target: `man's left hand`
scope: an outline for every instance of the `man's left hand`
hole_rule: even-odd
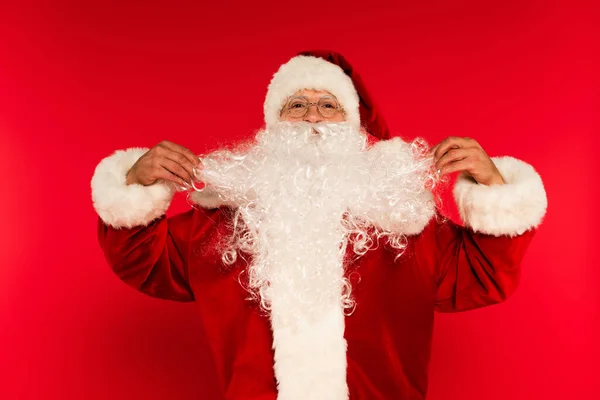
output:
[[[440,175],[444,175],[461,171],[472,177],[476,181],[480,184],[484,185],[503,184],[505,183],[499,171],[493,162],[476,140],[467,137],[463,138],[450,136],[431,148],[428,155],[434,155],[435,168],[439,171]]]

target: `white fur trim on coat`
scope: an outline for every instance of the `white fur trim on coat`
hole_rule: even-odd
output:
[[[106,224],[116,228],[130,228],[136,226],[144,226],[166,213],[175,192],[166,183],[158,182],[149,186],[145,186],[138,184],[126,185],[126,175],[135,162],[149,149],[139,148],[132,148],[127,150],[119,150],[99,163],[91,180],[92,198],[94,207],[99,216]]]
[[[347,343],[344,337],[345,323],[345,317],[340,304],[335,304],[323,308],[323,315],[315,320],[304,320],[302,326],[293,326],[283,321],[286,319],[271,314],[271,322],[273,333],[273,346],[275,350],[274,363],[274,370],[278,385],[278,400],[347,400],[349,396],[347,382]]]
[[[267,127],[273,127],[279,120],[280,112],[288,97],[300,90],[306,89],[323,90],[328,91],[336,97],[346,112],[346,121],[357,127],[360,127],[359,98],[357,92],[351,79],[340,67],[321,58],[309,56],[296,56],[280,67],[273,77],[269,85],[264,105],[264,114]]]
[[[517,159],[505,156],[491,158],[503,177],[505,184],[488,186],[477,184],[473,179],[461,174],[456,183],[453,192],[463,223],[478,232],[496,236],[506,235],[516,236],[536,227],[541,223],[547,208],[547,197],[541,177],[531,165]]]

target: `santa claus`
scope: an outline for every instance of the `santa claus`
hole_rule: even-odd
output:
[[[274,75],[264,102],[265,127],[249,142],[199,157],[182,146],[166,141],[151,149],[135,148],[114,153],[99,163],[92,179],[92,198],[99,217],[98,237],[108,263],[121,280],[148,295],[178,301],[195,301],[210,342],[225,399],[335,400],[354,399],[425,399],[434,312],[458,312],[503,302],[518,285],[521,260],[548,206],[542,180],[531,165],[510,157],[490,158],[474,139],[450,137],[429,149],[423,140],[390,139],[386,124],[373,105],[359,76],[341,55],[331,52],[305,52],[291,59]],[[440,215],[431,191],[443,175],[460,171],[453,191],[464,225],[460,226]],[[164,215],[175,192],[186,190],[194,206],[190,211],[168,218]]]

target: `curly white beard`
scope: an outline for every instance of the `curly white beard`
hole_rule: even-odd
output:
[[[279,306],[290,316],[290,310],[301,309],[304,316],[308,312],[320,314],[319,306],[340,302],[347,312],[353,308],[350,286],[343,273],[343,261],[350,238],[355,254],[362,255],[384,235],[393,247],[402,250],[406,234],[416,233],[432,215],[434,205],[428,188],[435,180],[431,159],[425,158],[426,144],[421,139],[410,144],[397,139],[378,143],[367,150],[366,134],[344,123],[316,124],[282,122],[272,131],[265,130],[258,133],[255,142],[232,151],[217,151],[202,158],[204,180],[211,195],[236,208],[232,241],[223,258],[228,265],[234,262],[240,250],[253,256],[248,272],[250,293],[256,295],[264,309],[276,314]],[[276,306],[272,301],[275,296],[279,299]]]
[[[270,314],[275,352],[275,372],[280,400],[312,399],[339,400],[347,398],[346,371],[346,343],[344,339],[344,313],[350,313],[354,307],[350,283],[344,276],[344,257],[349,243],[357,256],[363,255],[383,237],[401,253],[405,245],[405,235],[419,232],[433,215],[434,202],[427,188],[435,179],[431,171],[432,159],[423,157],[427,146],[423,141],[408,143],[398,139],[378,143],[368,148],[366,135],[344,123],[332,124],[281,123],[274,129],[259,132],[255,142],[232,151],[218,151],[203,158],[203,179],[207,185],[205,190],[192,196],[196,202],[204,203],[208,200],[215,205],[228,204],[235,209],[231,242],[222,259],[228,264],[233,264],[240,253],[250,254],[252,260],[247,272],[249,291]]]

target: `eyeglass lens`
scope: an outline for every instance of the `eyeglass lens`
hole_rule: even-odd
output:
[[[288,109],[291,117],[303,117],[308,111],[311,104],[307,99],[303,98],[296,98],[292,99],[288,105]],[[325,96],[320,98],[317,104],[318,110],[321,115],[326,118],[332,117],[338,110],[338,106],[337,102],[333,98]]]

